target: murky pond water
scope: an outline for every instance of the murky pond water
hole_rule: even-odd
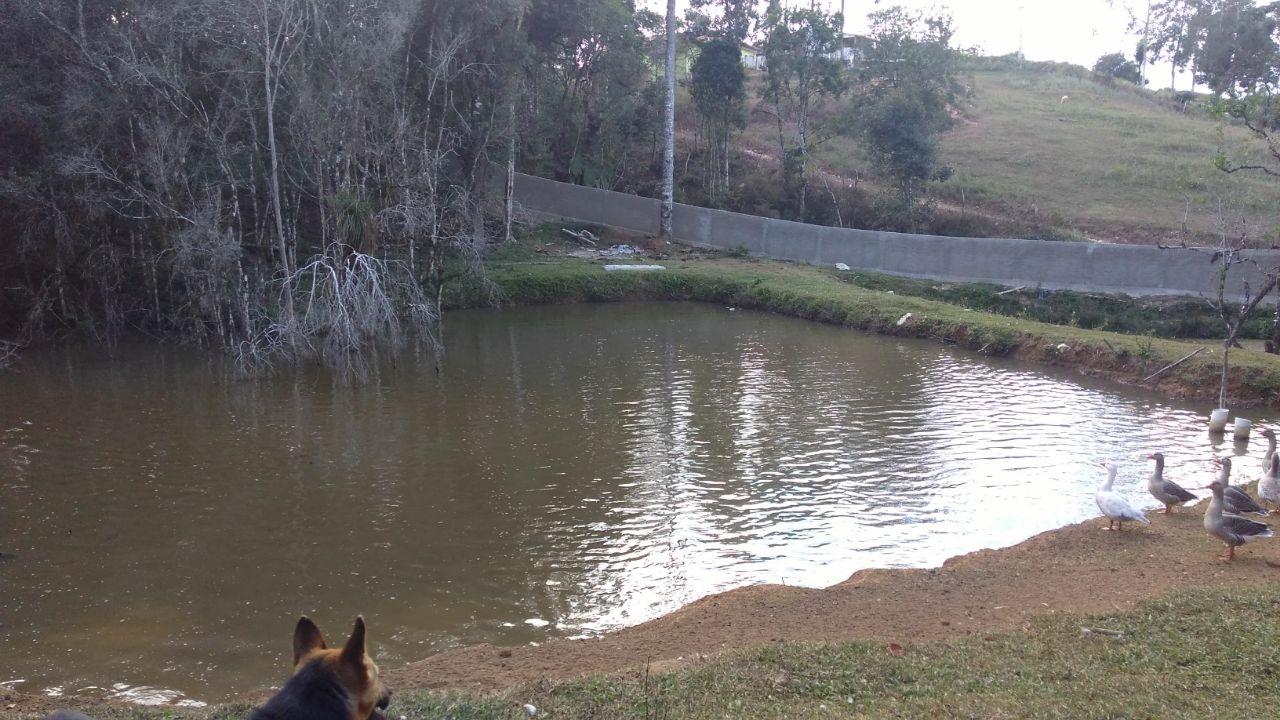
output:
[[[978,548],[1010,545],[1043,530],[1097,515],[1091,494],[1101,478],[1094,462],[1111,457],[1125,462],[1124,484],[1141,500],[1146,451],[1164,449],[1174,478],[1197,484],[1209,476],[1211,454],[1232,452],[1232,445],[1212,447],[1198,408],[924,343],[871,336],[780,317],[699,305],[639,304],[451,313],[445,373],[425,361],[403,359],[365,388],[336,387],[321,373],[291,374],[271,381],[239,383],[201,356],[150,347],[123,348],[114,358],[81,350],[37,354],[0,380],[0,683],[31,692],[100,692],[145,700],[215,700],[278,683],[287,671],[291,625],[305,611],[338,636],[357,612],[369,618],[372,644],[383,665],[412,660],[453,644],[490,641],[508,644],[596,632],[649,619],[709,593],[753,582],[830,585],[865,567],[927,566]]]

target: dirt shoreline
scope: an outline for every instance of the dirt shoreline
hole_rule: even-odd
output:
[[[743,587],[708,596],[652,621],[589,639],[554,639],[537,646],[502,647],[482,644],[447,650],[407,665],[383,668],[384,679],[398,694],[424,690],[496,693],[532,683],[568,681],[588,675],[657,673],[704,661],[728,651],[784,642],[834,642],[864,640],[905,643],[924,643],[1018,631],[1039,614],[1123,612],[1174,589],[1261,584],[1280,578],[1280,540],[1244,547],[1233,564],[1218,561],[1222,546],[1204,533],[1201,524],[1204,503],[1166,515],[1152,513],[1150,526],[1129,525],[1123,532],[1109,532],[1100,518],[1042,533],[1012,547],[982,550],[952,558],[936,569],[865,569],[833,587],[814,589],[770,584]],[[66,707],[102,707],[103,699],[28,695],[0,691],[4,716],[31,717]],[[1126,489],[1135,492],[1136,477],[1125,479]],[[240,701],[259,704],[265,698],[260,694]]]
[[[1104,521],[1092,520],[1044,533],[1009,548],[979,551],[951,559],[938,569],[861,570],[842,583],[821,590],[767,584],[745,587],[706,597],[660,618],[593,639],[556,639],[540,645],[505,648],[479,645],[449,650],[385,673],[389,683],[400,691],[423,689],[496,692],[531,682],[569,680],[585,675],[661,671],[731,650],[782,642],[830,642],[866,640],[906,643],[940,641],[959,637],[1019,630],[1036,614],[1122,612],[1176,588],[1264,583],[1280,577],[1267,561],[1280,561],[1280,545],[1250,545],[1232,565],[1216,560],[1222,547],[1203,533],[1201,506],[1166,516],[1153,514],[1151,526],[1131,526],[1122,532],[1106,532]]]

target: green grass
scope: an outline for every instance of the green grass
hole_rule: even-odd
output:
[[[1030,289],[1011,291],[1006,287],[983,283],[950,283],[906,278],[864,271],[841,273],[841,278],[861,287],[938,300],[963,307],[1054,324],[1165,338],[1196,339],[1221,339],[1225,331],[1220,317],[1211,305],[1202,299],[1139,298],[1068,291],[1049,291]],[[1269,338],[1273,318],[1270,309],[1256,309],[1242,329],[1241,338]]]
[[[563,683],[541,683],[489,697],[402,691],[390,709],[390,716],[409,719],[514,720],[524,716],[521,705],[531,702],[545,718],[606,718],[614,720],[745,718],[1119,718],[1184,719],[1214,717],[1269,717],[1280,697],[1280,584],[1240,590],[1221,589],[1185,591],[1143,605],[1128,613],[1085,617],[1061,615],[1036,618],[1025,631],[916,645],[903,638],[900,655],[881,643],[859,642],[823,645],[781,644],[728,654],[701,665],[664,673],[587,678]],[[247,709],[239,706],[205,711],[188,711],[104,708],[94,710],[101,719],[241,718]],[[1122,639],[1081,635],[1081,626],[1121,631]]]
[[[1239,127],[1225,127],[1195,108],[1187,114],[1176,111],[1166,97],[1122,83],[1110,87],[1092,79],[1090,74],[1035,64],[1011,70],[997,64],[965,75],[973,90],[964,115],[941,139],[941,159],[955,171],[950,181],[934,184],[930,192],[943,202],[957,233],[963,234],[967,212],[974,231],[1023,234],[1049,239],[1096,237],[1131,242],[1181,239],[1184,217],[1194,239],[1203,242],[1217,236],[1219,198],[1237,221],[1242,212],[1258,225],[1253,238],[1262,243],[1278,240],[1276,203],[1280,196],[1280,182],[1259,174],[1241,173],[1228,175],[1214,168],[1213,161],[1221,147],[1237,157],[1258,159],[1264,155],[1262,146]],[[814,150],[816,165],[841,176],[868,180],[872,171],[856,139],[835,137]],[[776,129],[766,113],[754,113],[742,142],[759,151],[776,152]],[[828,115],[838,112],[841,100],[821,112]]]
[[[1215,230],[1213,208],[1221,196],[1272,227],[1280,185],[1273,179],[1251,174],[1225,175],[1211,164],[1220,147],[1254,157],[1261,149],[1242,129],[1228,126],[1222,134],[1218,122],[1198,114],[1183,115],[1152,96],[1129,88],[1111,88],[1093,81],[1056,72],[1016,71],[982,71],[974,73],[973,124],[960,122],[943,140],[943,158],[958,170],[955,179],[938,187],[953,199],[964,189],[967,197],[1014,202],[1025,210],[1034,204],[1038,212],[1056,214],[1072,225],[1138,226],[1177,235],[1190,202],[1189,225],[1203,234]]]

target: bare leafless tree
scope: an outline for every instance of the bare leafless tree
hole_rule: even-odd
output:
[[[1210,253],[1210,262],[1214,265],[1217,281],[1216,297],[1209,301],[1221,319],[1225,329],[1220,375],[1219,408],[1226,408],[1230,350],[1242,347],[1238,339],[1245,322],[1277,285],[1280,268],[1262,265],[1251,250],[1250,234],[1247,219],[1230,222],[1220,202],[1218,211],[1219,236],[1217,245],[1204,251]],[[1254,269],[1261,280],[1252,284],[1248,279],[1242,280],[1238,302],[1229,298],[1229,282],[1233,270],[1238,267]]]

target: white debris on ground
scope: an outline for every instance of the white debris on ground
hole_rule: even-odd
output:
[[[907,323],[912,319],[913,315],[912,313],[905,313],[896,323],[896,327],[901,327]]]
[[[628,244],[613,245],[606,249],[598,253],[603,256],[629,256],[642,253],[640,249]]]
[[[642,249],[629,244],[616,244],[604,249],[588,248],[583,248],[571,251],[567,254],[573,257],[588,259],[607,257],[631,257],[643,254]]]
[[[608,264],[603,266],[605,271],[611,272],[640,271],[660,271],[666,268],[660,265],[640,264],[623,265],[621,264]]]
[[[844,263],[835,263],[835,269],[843,271],[847,271],[851,270],[850,266]]]
[[[524,704],[523,708],[528,717],[535,717],[538,712],[537,708],[532,704]]]

